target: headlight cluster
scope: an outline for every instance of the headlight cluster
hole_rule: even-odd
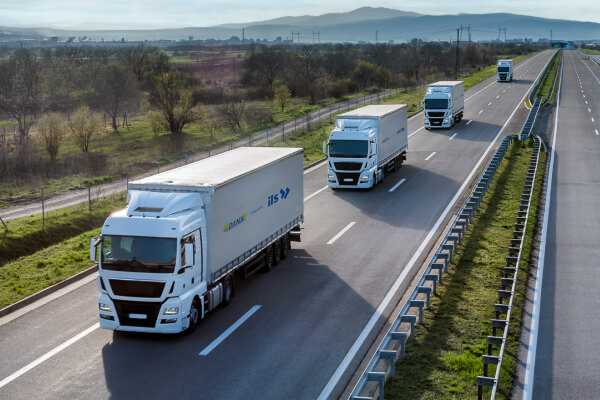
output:
[[[175,315],[179,313],[179,307],[168,307],[164,309],[163,315]]]
[[[99,308],[101,311],[110,312],[112,311],[112,309],[110,305],[103,303],[99,303]]]
[[[369,179],[369,175],[362,175],[361,178],[363,180],[367,180]]]

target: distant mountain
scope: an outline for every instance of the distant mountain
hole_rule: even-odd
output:
[[[269,20],[247,23],[223,24],[216,27],[236,29],[248,28],[252,26],[275,25],[286,25],[300,27],[307,27],[311,26],[315,27],[339,24],[361,22],[385,19],[397,17],[414,17],[423,15],[413,12],[409,12],[380,7],[376,8],[370,7],[363,7],[352,11],[343,13],[331,13],[314,16],[301,16],[283,17]]]
[[[81,37],[85,36],[89,39],[111,41],[124,39],[128,41],[155,40],[186,40],[191,36],[195,39],[227,39],[233,36],[242,37],[242,27],[246,38],[272,40],[278,37],[289,38],[292,32],[300,32],[300,42],[313,43],[313,32],[319,32],[320,42],[374,42],[376,37],[381,42],[405,42],[413,38],[419,38],[430,41],[456,39],[456,27],[471,25],[471,39],[475,41],[499,39],[498,27],[506,27],[506,39],[525,38],[537,39],[549,38],[551,29],[553,39],[574,40],[600,40],[600,24],[596,23],[541,18],[507,13],[481,14],[467,14],[432,16],[384,8],[363,7],[346,13],[333,13],[316,16],[285,17],[242,24],[228,24],[210,27],[194,27],[153,30],[60,30],[48,28],[18,28],[0,27],[0,41],[16,37],[20,39],[56,36],[63,40],[69,37]],[[463,31],[462,40],[467,40],[467,32]],[[502,32],[501,39],[505,38]]]

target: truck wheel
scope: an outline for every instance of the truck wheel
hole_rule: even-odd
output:
[[[289,253],[290,249],[290,242],[289,233],[286,233],[281,239],[281,244],[282,242],[281,249],[281,259],[286,259]]]
[[[273,247],[274,246],[270,245],[265,249],[265,253],[264,270],[265,272],[269,272],[272,270],[273,266],[274,258],[273,251]]]
[[[233,296],[233,283],[231,275],[230,275],[225,278],[225,279],[223,283],[223,293],[222,306],[225,307],[230,304],[231,301]]]
[[[193,299],[190,309],[189,318],[189,324],[188,328],[186,332],[190,333],[194,331],[198,325],[200,318],[200,304],[197,297]]]
[[[274,255],[273,260],[273,264],[274,266],[278,265],[281,259],[281,240],[278,240],[273,243],[273,253]]]

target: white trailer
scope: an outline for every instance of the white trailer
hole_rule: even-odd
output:
[[[507,59],[505,60],[498,60],[497,65],[497,82],[508,82],[512,81],[513,77],[513,59]]]
[[[334,189],[341,188],[370,188],[384,179],[385,173],[399,169],[405,159],[408,146],[407,123],[407,104],[397,104],[395,105],[371,105],[338,115],[335,120],[335,127],[329,136],[329,140],[323,143],[323,152],[328,155],[328,186]]]
[[[464,108],[464,81],[441,81],[433,84],[427,85],[423,103],[424,115],[424,125],[425,129],[436,128],[449,128],[462,119]]]
[[[101,236],[92,240],[91,259],[98,260],[99,316],[101,328],[129,331],[173,333],[194,329],[201,318],[220,304],[227,305],[233,296],[235,277],[239,273],[244,277],[260,269],[268,271],[289,253],[291,241],[299,241],[299,227],[303,219],[303,148],[242,147],[185,166],[130,183],[127,208],[111,215],[102,227]]]

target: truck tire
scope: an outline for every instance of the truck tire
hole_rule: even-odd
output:
[[[269,245],[265,250],[264,269],[265,272],[270,272],[272,269],[274,265],[274,256],[273,245]]]
[[[189,325],[186,331],[186,333],[190,333],[194,331],[198,325],[200,318],[200,311],[201,313],[200,304],[198,298],[194,298],[190,307],[189,321]]]
[[[224,279],[223,286],[223,293],[222,306],[225,307],[230,304],[231,301],[234,293],[233,288],[233,282],[232,277],[233,276],[229,275]]]
[[[286,259],[289,253],[291,247],[290,244],[290,240],[289,233],[286,233],[281,239],[281,259]]]
[[[274,256],[273,259],[273,264],[274,266],[278,265],[281,259],[281,240],[276,240],[273,244],[273,252]]]

